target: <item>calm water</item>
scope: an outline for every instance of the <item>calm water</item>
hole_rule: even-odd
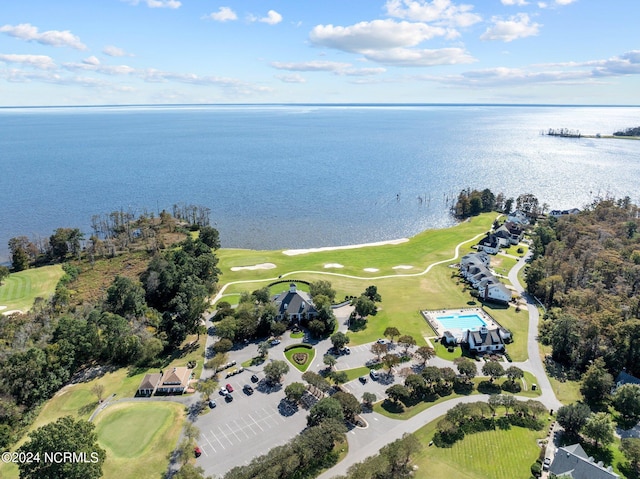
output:
[[[578,129],[587,134],[604,133],[640,125],[640,108],[453,106],[336,107],[322,106],[207,106],[199,107],[127,107],[35,109],[0,109],[0,260],[7,260],[7,240],[16,235],[49,236],[57,226],[79,227],[89,235],[90,216],[119,209],[154,212],[182,202],[209,206],[224,246],[262,249],[334,245],[384,240],[412,235],[424,229],[452,225],[447,202],[463,188],[488,188],[511,196],[530,191],[553,208],[581,207],[597,194],[628,195],[637,202],[636,186],[640,177],[640,141],[597,139],[564,139],[540,136],[540,130],[552,127]]]

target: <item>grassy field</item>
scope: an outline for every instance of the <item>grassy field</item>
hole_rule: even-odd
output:
[[[161,477],[168,464],[168,455],[176,446],[184,420],[184,406],[176,403],[162,402],[145,402],[143,403],[122,403],[114,404],[98,415],[95,422],[99,445],[107,451],[107,458],[103,467],[104,478],[135,479],[143,477]]]
[[[288,361],[301,372],[305,372],[313,360],[315,356],[315,349],[311,348],[300,347],[296,347],[289,350],[284,353]],[[307,355],[307,358],[304,364],[298,364],[293,358],[294,354],[298,353],[302,353]]]
[[[432,439],[438,419],[426,425],[415,433],[425,448],[415,456],[414,464],[418,466],[417,477],[428,477],[432,479],[509,479],[530,477],[530,466],[538,457],[539,449],[535,441],[544,437],[545,431],[533,431],[518,427],[513,427],[507,431],[499,430],[470,434],[450,448],[439,448],[427,445]]]
[[[64,273],[60,265],[55,265],[31,269],[11,274],[5,279],[0,287],[0,306],[5,306],[4,311],[15,310],[20,310],[25,312],[31,308],[35,299],[39,297],[47,299],[55,292],[56,285]]]

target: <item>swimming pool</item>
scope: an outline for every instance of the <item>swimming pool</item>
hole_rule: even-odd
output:
[[[445,330],[477,330],[488,324],[477,314],[461,314],[459,315],[454,315],[436,316],[436,318],[442,325]]]

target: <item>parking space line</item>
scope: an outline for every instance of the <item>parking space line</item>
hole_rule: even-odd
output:
[[[212,431],[214,430],[210,430],[211,433],[213,437],[214,438],[216,439],[224,451],[226,449],[225,447],[220,440],[218,436]]]
[[[231,425],[227,424],[226,425],[229,429],[231,433],[235,436],[238,441],[241,442],[241,440],[237,434],[235,432],[230,426]]]
[[[246,428],[250,429],[254,436],[258,434],[257,433],[253,428],[253,424],[247,421],[247,420],[243,415],[242,419],[245,424],[244,428]]]
[[[238,430],[244,433],[247,439],[249,439],[250,436],[247,433],[245,429],[246,429],[246,426],[238,425],[238,424],[234,419],[233,422],[237,429]]]
[[[226,432],[222,430],[222,429],[219,425],[218,428],[220,430],[220,434],[233,446],[234,445],[232,441],[229,438]]]
[[[207,437],[205,436],[207,435],[202,434],[202,436],[206,441],[212,449],[215,454],[217,452],[215,448],[211,443]],[[206,449],[202,449],[206,456],[208,456],[207,452],[206,454]]]
[[[249,414],[249,418],[251,418],[255,424],[259,427],[261,431],[265,431],[264,430],[256,420]]]

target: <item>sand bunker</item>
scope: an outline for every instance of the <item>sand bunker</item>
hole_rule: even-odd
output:
[[[398,270],[404,270],[413,269],[413,266],[409,265],[399,265],[395,266],[391,269]]]
[[[311,253],[329,251],[349,249],[354,249],[372,246],[391,245],[401,244],[410,240],[407,238],[402,238],[400,239],[376,242],[361,244],[349,245],[330,247],[325,247],[302,249],[295,249],[287,250],[283,251],[283,254],[290,256]]]
[[[366,272],[377,272],[380,270],[377,268],[364,268],[363,270]]]
[[[1,305],[0,306],[0,311],[1,311],[7,308],[7,306]]]
[[[276,268],[276,265],[272,263],[263,263],[261,264],[253,265],[249,266],[245,266],[231,267],[231,271],[252,270],[263,270]]]
[[[329,263],[324,265],[324,268],[341,268],[345,267],[341,264],[337,263]]]
[[[9,310],[1,313],[3,316],[7,316],[16,313],[22,314],[24,313],[20,310]]]

